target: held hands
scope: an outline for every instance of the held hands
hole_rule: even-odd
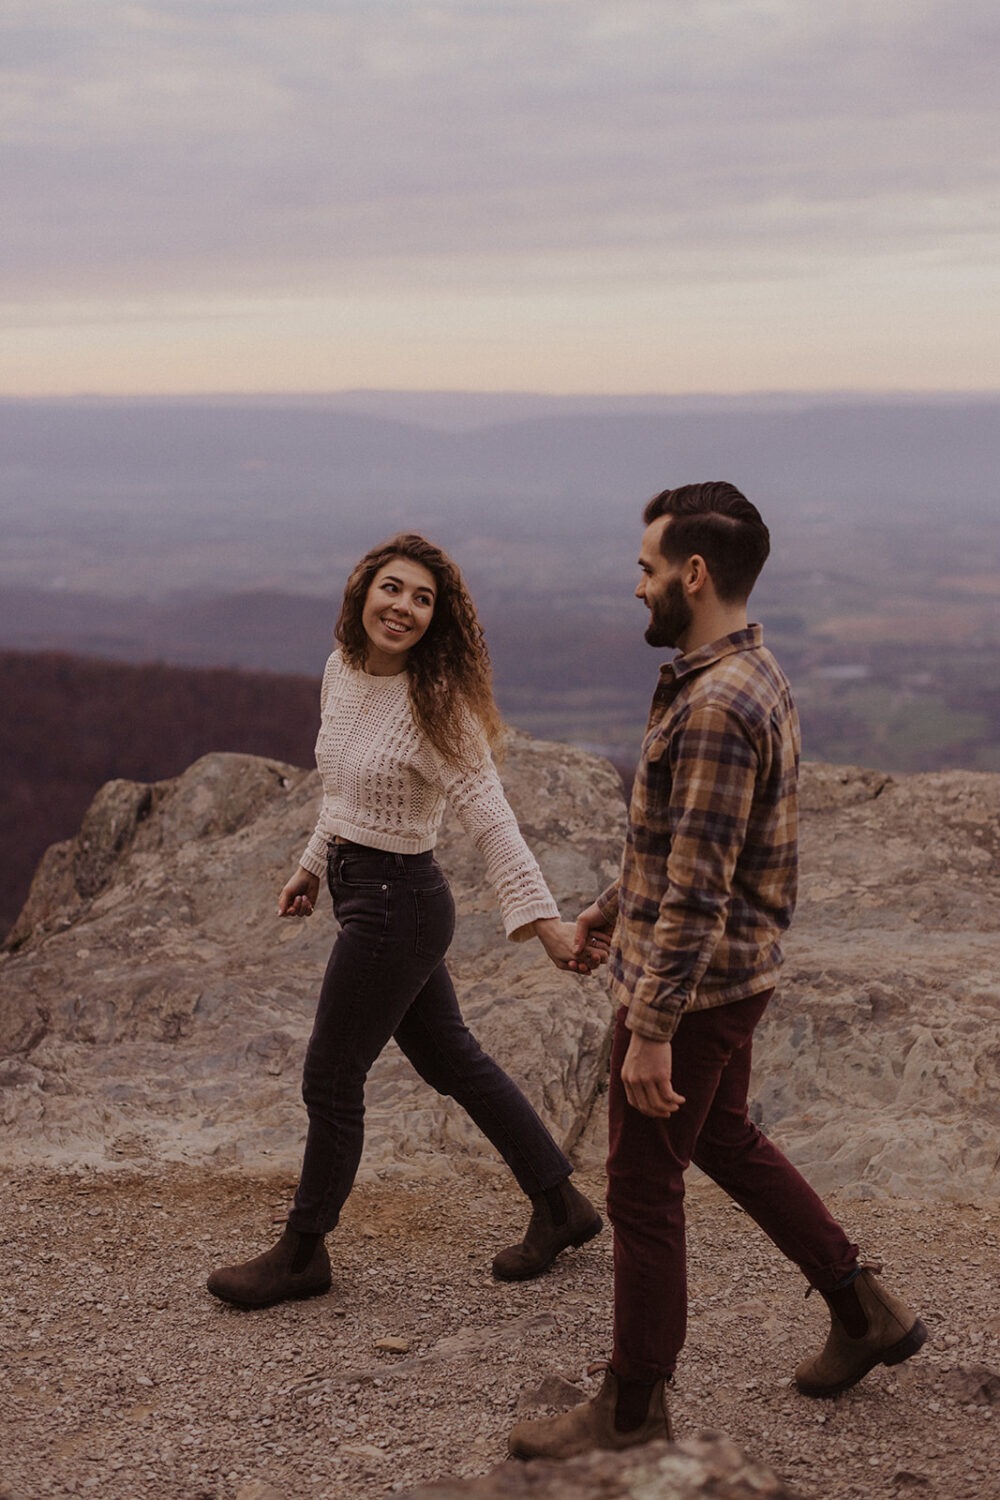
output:
[[[307,917],[312,914],[319,894],[320,882],[319,878],[300,866],[279,893],[277,913],[281,917]]]
[[[586,974],[593,968],[607,961],[609,953],[612,928],[596,903],[592,903],[580,913],[575,924],[573,954],[568,965],[571,970]]]
[[[670,1042],[649,1040],[633,1032],[622,1067],[621,1077],[628,1102],[642,1114],[654,1117],[668,1117],[677,1111],[685,1101],[671,1086],[672,1053]]]
[[[568,971],[575,966],[575,930],[572,924],[563,922],[557,918],[539,918],[534,921],[535,934],[539,939],[548,956],[558,969]],[[588,965],[579,972],[589,973],[591,967]]]
[[[535,932],[553,963],[559,970],[588,975],[607,959],[610,937],[605,920],[599,913],[601,932],[581,929],[582,916],[576,924],[565,923],[556,918],[535,919]]]

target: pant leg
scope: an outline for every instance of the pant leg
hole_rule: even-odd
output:
[[[824,1292],[837,1287],[856,1265],[858,1250],[814,1190],[785,1156],[749,1119],[747,1101],[752,1061],[752,1036],[734,1051],[720,1078],[719,1085],[691,1156],[696,1165],[718,1184],[750,1216],[790,1261],[797,1264],[811,1285]]]
[[[463,1020],[448,969],[443,962],[432,974],[395,1031],[395,1040],[421,1077],[439,1093],[454,1098],[502,1156],[526,1195],[542,1192],[568,1177],[573,1168],[519,1088],[483,1049]]]
[[[690,1159],[690,1146],[679,1118],[693,1101],[687,1087],[681,1087],[675,1071],[672,1080],[687,1102],[670,1120],[645,1116],[628,1103],[620,1074],[631,1036],[625,1025],[625,1008],[618,1012],[612,1049],[609,1088],[609,1138],[607,1208],[613,1229],[614,1333],[611,1365],[619,1379],[630,1381],[652,1381],[672,1374],[686,1335],[686,1253],[684,1203],[684,1172]]]
[[[686,1101],[675,1114],[663,1120],[644,1116],[627,1103],[620,1075],[630,1036],[619,1013],[612,1059],[608,1208],[615,1231],[615,1339],[612,1365],[624,1379],[649,1380],[672,1373],[686,1336],[687,1297],[683,1174],[692,1159],[725,1188],[817,1285],[828,1289],[850,1271],[858,1253],[817,1197],[782,1154],[749,1121],[747,1106],[753,1031],[769,1000],[768,994],[683,1016],[672,1043],[673,1084]]]
[[[445,879],[430,856],[394,856],[347,846],[349,854],[335,853],[330,863],[335,912],[341,927],[325,973],[312,1035],[307,1049],[302,1086],[309,1122],[300,1180],[288,1223],[299,1232],[325,1233],[334,1228],[354,1182],[363,1147],[364,1093],[367,1073],[430,976],[443,960],[453,933],[454,907]]]

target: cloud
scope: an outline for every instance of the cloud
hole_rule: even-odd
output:
[[[517,364],[528,327],[545,335],[561,379],[590,357],[625,379],[635,343],[669,306],[668,337],[700,341],[711,372],[711,340],[736,319],[744,340],[738,379],[754,378],[754,350],[767,350],[767,382],[840,314],[844,350],[867,327],[873,343],[925,321],[897,362],[912,363],[942,340],[928,320],[947,304],[953,349],[940,369],[960,373],[981,333],[997,223],[994,0],[670,0],[87,0],[7,0],[0,23],[0,115],[5,233],[0,242],[1,319],[17,335],[7,380],[45,389],[61,356],[68,381],[121,382],[177,388],[192,360],[223,382],[238,368],[282,364],[287,382],[416,381],[430,347],[443,379],[555,379]],[[678,368],[647,354],[644,379],[675,380]],[[232,352],[210,347],[222,323],[232,330]],[[858,289],[851,327],[842,315],[848,288]],[[345,367],[327,355],[337,343],[352,352]],[[596,331],[592,348],[578,333],[586,322]],[[973,359],[981,381],[986,347]]]
[[[661,253],[668,264],[686,253],[736,260],[773,249],[826,253],[841,244],[878,254],[887,242],[921,246],[953,233],[974,237],[983,229],[983,194],[996,172],[987,124],[995,108],[987,56],[997,29],[988,7],[971,1],[816,5],[797,0],[689,0],[668,6],[631,0],[526,0],[522,3],[244,3],[77,4],[8,6],[4,52],[7,247],[2,269],[12,291],[111,292],[125,275],[135,285],[178,289],[329,288],[356,263],[451,257]]]

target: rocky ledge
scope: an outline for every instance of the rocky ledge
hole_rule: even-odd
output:
[[[312,828],[319,793],[316,774],[250,757],[213,754],[174,780],[152,786],[113,781],[96,796],[77,837],[48,851],[0,964],[0,1115],[13,1159],[102,1164],[160,1161],[294,1167],[303,1137],[297,1080],[319,980],[335,929],[328,907],[307,923],[279,922],[274,899]],[[801,896],[782,983],[758,1036],[754,1090],[756,1115],[823,1189],[991,1200],[1000,1183],[1000,776],[959,772],[891,777],[856,768],[804,767]],[[556,973],[536,944],[506,944],[480,860],[455,822],[448,822],[438,852],[455,888],[460,913],[451,964],[466,1013],[483,1042],[510,1068],[567,1147],[598,1140],[610,1010],[602,976],[584,980]],[[566,915],[575,914],[617,868],[624,816],[620,785],[610,765],[584,753],[514,735],[504,774],[513,806]],[[391,1047],[370,1079],[365,1171],[448,1172],[459,1155],[486,1150],[459,1110],[427,1092]]]

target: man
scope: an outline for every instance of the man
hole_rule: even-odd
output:
[[[729,483],[713,482],[666,490],[647,504],[636,594],[650,611],[645,640],[680,653],[661,669],[634,786],[620,878],[578,918],[578,946],[614,927],[610,964],[612,993],[619,1006],[612,1058],[609,1103],[608,1211],[614,1228],[614,1340],[611,1360],[598,1397],[557,1417],[519,1424],[509,1438],[513,1456],[563,1458],[593,1448],[621,1449],[672,1434],[664,1394],[684,1342],[686,1329],[684,1172],[692,1160],[725,1190],[801,1270],[828,1304],[832,1326],[823,1352],[798,1366],[795,1383],[806,1396],[832,1395],[858,1382],[875,1364],[898,1364],[915,1353],[928,1336],[922,1322],[875,1279],[877,1267],[859,1264],[858,1250],[798,1172],[749,1120],[747,1104],[753,1032],[773,991],[796,893],[799,727],[787,680],[747,616],[747,599],[769,552],[769,534],[755,506]]]

